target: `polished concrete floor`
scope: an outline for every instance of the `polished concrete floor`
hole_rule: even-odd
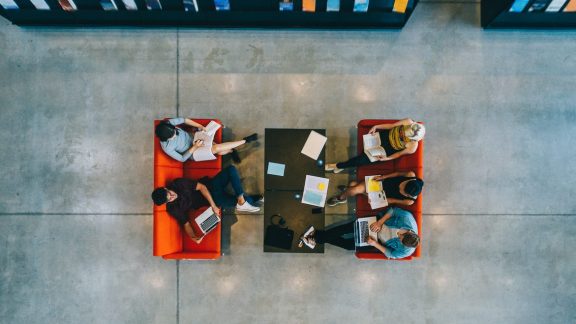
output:
[[[98,28],[94,29],[18,28],[0,18],[0,247],[0,323],[395,323],[576,323],[576,161],[576,31],[485,31],[480,28],[478,2],[421,2],[404,30],[392,31],[228,30]],[[345,159],[353,149],[355,125],[359,119],[412,117],[427,123],[422,257],[412,262],[358,261],[351,253],[329,246],[323,255],[263,254],[262,215],[226,215],[223,257],[217,261],[165,261],[152,255],[152,119],[176,115],[220,118],[227,125],[226,138],[233,139],[269,127],[326,127],[329,137],[328,160]],[[262,145],[240,152],[245,160],[238,166],[250,191],[263,190],[263,149]],[[353,205],[328,209],[327,223],[345,220]],[[346,183],[351,174],[331,176],[332,184]]]

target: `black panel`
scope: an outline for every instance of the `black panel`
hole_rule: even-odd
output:
[[[231,10],[236,11],[279,11],[279,0],[230,0]]]

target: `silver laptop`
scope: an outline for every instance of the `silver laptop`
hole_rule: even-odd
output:
[[[370,230],[370,225],[378,220],[374,215],[370,217],[365,217],[357,219],[354,226],[355,242],[356,247],[365,247],[370,245],[367,242],[369,236],[376,240],[377,240],[377,233]]]
[[[208,233],[217,226],[220,221],[220,218],[216,215],[212,209],[213,208],[208,208],[201,214],[197,217],[196,216],[195,221],[198,225],[203,234],[207,234]]]

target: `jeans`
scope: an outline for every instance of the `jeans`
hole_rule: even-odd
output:
[[[228,166],[211,179],[207,184],[208,189],[213,199],[217,206],[225,208],[231,208],[236,206],[238,197],[242,195],[248,203],[253,204],[253,200],[252,197],[244,195],[244,191],[241,182],[237,169],[233,166]],[[230,194],[226,189],[229,183],[233,189],[234,195]]]
[[[351,220],[351,221],[341,225],[339,225],[328,230],[316,230],[314,235],[316,242],[321,244],[328,243],[342,248],[348,250],[355,250],[354,228],[354,224],[356,219]],[[346,235],[348,233],[347,238],[343,238],[342,236]]]

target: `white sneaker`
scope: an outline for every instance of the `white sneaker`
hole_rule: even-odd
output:
[[[345,170],[343,169],[337,168],[334,163],[333,165],[326,164],[325,167],[325,171],[331,171],[337,174],[343,171]]]
[[[253,206],[246,201],[245,203],[241,205],[237,204],[236,207],[236,211],[243,212],[251,212],[251,213],[260,211],[260,208],[255,206]]]

